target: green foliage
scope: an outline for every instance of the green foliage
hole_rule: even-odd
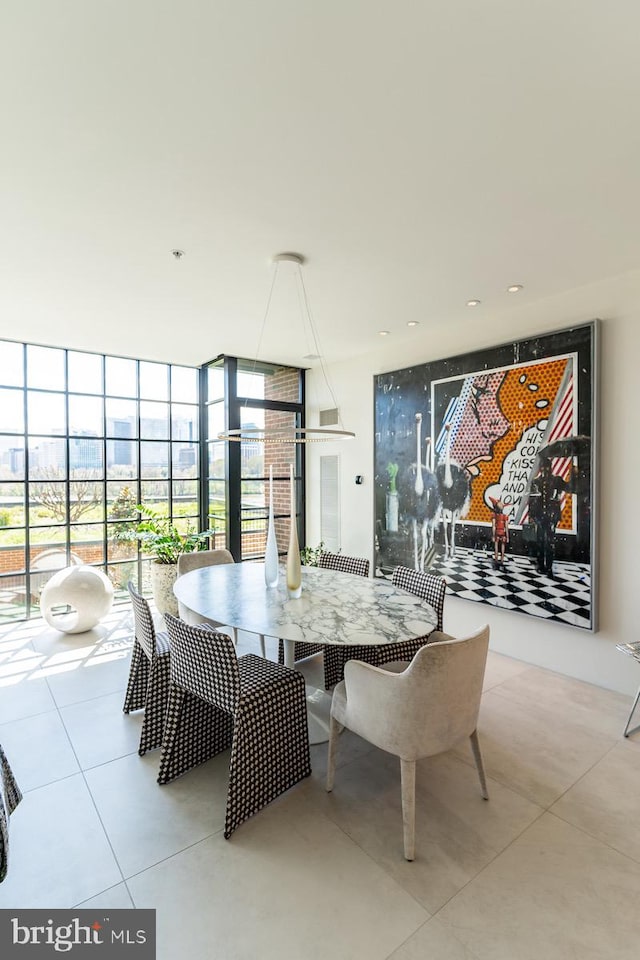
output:
[[[124,486],[120,491],[117,497],[112,503],[108,513],[108,520],[123,521],[109,526],[108,535],[111,541],[129,542],[137,538],[136,534],[138,524],[135,518],[138,508],[134,494],[129,486]]]
[[[11,522],[11,514],[10,510],[6,509],[0,509],[0,527],[9,526]]]
[[[140,541],[143,552],[155,555],[158,562],[164,564],[175,564],[181,554],[206,549],[208,540],[213,534],[212,530],[197,532],[193,530],[191,524],[187,524],[186,530],[183,534],[169,518],[150,508],[143,505],[137,505],[137,509],[146,519],[140,521],[137,525],[134,538]]]
[[[113,502],[109,510],[108,517],[113,520],[129,520],[136,515],[138,508],[134,494],[130,487],[125,485],[120,491],[117,497]]]
[[[320,555],[324,552],[324,542],[321,541],[319,545],[315,548],[307,546],[301,549],[300,554],[301,564],[309,566],[318,566],[319,564]]]

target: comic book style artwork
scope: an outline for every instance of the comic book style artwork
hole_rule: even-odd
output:
[[[376,576],[389,577],[398,564],[446,577],[449,591],[459,597],[590,630],[597,629],[594,578],[595,368],[597,320],[589,324],[376,376],[375,381],[375,522]]]

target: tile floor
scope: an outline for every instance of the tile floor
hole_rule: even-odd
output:
[[[0,632],[0,738],[25,796],[11,820],[10,873],[0,888],[0,907],[156,907],[159,960],[195,960],[313,960],[330,956],[336,960],[574,960],[636,960],[640,939],[640,841],[640,734],[627,741],[621,737],[630,699],[490,652],[479,729],[492,798],[482,802],[470,751],[464,749],[421,763],[417,781],[417,860],[410,864],[403,860],[398,762],[348,733],[342,735],[335,791],[324,792],[326,746],[312,747],[313,775],[242,826],[228,842],[222,838],[228,756],[223,754],[164,788],[155,783],[159,752],[137,757],[140,716],[121,713],[131,642],[130,613],[122,606],[92,632],[64,637],[38,620]],[[241,636],[242,650],[257,649],[251,637]]]

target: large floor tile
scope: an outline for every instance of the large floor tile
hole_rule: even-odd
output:
[[[106,910],[117,909],[132,909],[134,905],[127,887],[124,883],[120,883],[81,903],[73,905],[82,909],[102,909]]]
[[[463,944],[436,917],[429,920],[396,951],[392,954],[389,960],[477,960],[477,955],[467,946]]]
[[[309,808],[294,790],[241,826],[228,842],[218,834],[131,879],[128,883],[136,907],[156,908],[158,924],[158,960],[172,960],[181,955],[193,960],[325,960],[328,956],[346,960],[384,960],[428,918],[427,913],[329,820]]]
[[[137,752],[144,712],[140,710],[125,716],[122,711],[123,694],[119,692],[65,707],[60,710],[61,717],[82,769],[87,769],[123,756]]]
[[[91,655],[92,651],[108,651],[131,647],[133,640],[133,623],[130,605],[126,605],[116,608],[93,628],[80,633],[65,633],[49,626],[43,620],[39,621],[41,627],[32,635],[32,643],[35,651],[55,660],[67,655],[72,659],[85,659]]]
[[[336,770],[341,768],[376,749],[372,744],[346,729],[340,734],[338,751],[336,759]],[[323,792],[325,788],[328,753],[328,743],[318,743],[310,746],[312,771],[311,780],[317,783]]]
[[[539,667],[532,667],[518,673],[493,689],[496,694],[512,700],[524,709],[533,706],[544,711],[550,720],[558,724],[568,723],[574,726],[582,726],[596,734],[620,738],[630,709],[630,699],[625,695],[590,684]]]
[[[169,784],[161,786],[156,783],[161,751],[155,750],[142,757],[134,754],[88,770],[85,776],[125,879],[136,873],[223,828],[227,786],[229,757],[228,751],[189,772]]]
[[[553,714],[549,714],[543,705],[517,702],[498,693],[502,686],[483,694],[478,727],[486,771],[490,777],[519,792],[541,806],[548,808],[594,764],[606,754],[617,741],[614,737],[565,720],[561,725]],[[456,753],[465,763],[474,763],[466,747],[456,748]]]
[[[541,808],[497,783],[489,783],[490,802],[483,800],[476,771],[450,754],[421,761],[418,765],[416,784],[416,860],[410,863],[404,860],[399,759],[375,749],[337,772],[332,794],[316,789],[312,801],[425,907],[433,914],[543,812]]]
[[[487,657],[483,689],[488,690],[525,671],[531,668],[529,664],[503,655],[490,650]]]
[[[640,865],[547,812],[439,912],[438,919],[481,960],[566,960],[573,957],[594,960],[636,960],[640,938],[640,913],[635,909],[640,893]]]
[[[0,742],[9,758],[12,771],[23,793],[51,782],[79,772],[79,767],[67,733],[56,709],[0,725]]]
[[[626,740],[619,743],[572,787],[551,809],[553,813],[640,862],[640,822],[639,809],[640,787],[640,749]]]
[[[10,823],[10,859],[8,876],[0,887],[0,908],[71,907],[122,881],[121,875],[82,775],[78,774],[27,793],[12,815]]]
[[[47,682],[57,706],[61,707],[118,692],[124,697],[130,666],[130,656],[125,652],[113,655],[90,656],[85,661],[77,660],[63,663],[49,664],[46,668]]]
[[[28,671],[8,678],[0,679],[0,723],[7,722],[54,710],[56,705],[46,680],[41,675]]]

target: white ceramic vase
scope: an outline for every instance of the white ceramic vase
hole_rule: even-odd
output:
[[[296,599],[301,596],[302,586],[300,551],[297,531],[295,486],[293,465],[290,465],[290,515],[291,515],[289,544],[287,558],[287,588],[289,597]]]
[[[278,559],[278,552],[274,521],[273,504],[273,468],[270,464],[269,479],[269,509],[264,571],[265,575],[265,582],[268,587],[273,587],[277,586],[279,576]]]
[[[178,617],[178,603],[173,591],[173,587],[177,577],[177,564],[164,564],[151,562],[151,574],[153,598],[158,612],[163,616],[167,613]]]
[[[398,532],[399,506],[398,492],[388,492],[386,496],[386,530],[389,532]]]

